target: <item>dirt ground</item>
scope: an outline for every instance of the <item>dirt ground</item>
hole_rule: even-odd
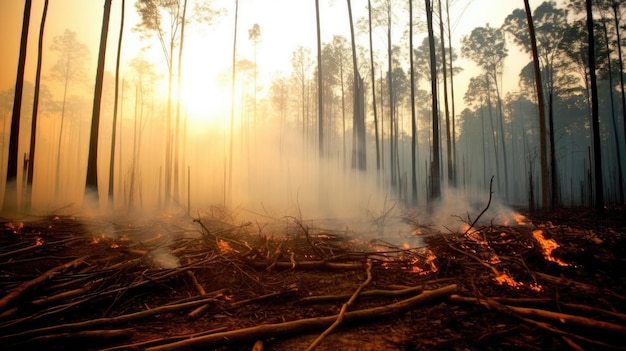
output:
[[[413,229],[405,243],[390,242],[383,237],[364,236],[353,230],[328,230],[294,218],[283,218],[269,224],[238,222],[228,212],[218,209],[199,216],[158,216],[140,221],[131,217],[85,218],[64,214],[2,221],[0,236],[0,342],[5,350],[39,349],[58,350],[308,350],[564,350],[626,350],[626,209],[616,207],[601,214],[585,209],[519,216],[518,222],[505,225],[475,225],[456,232],[441,232],[406,217],[406,224]]]

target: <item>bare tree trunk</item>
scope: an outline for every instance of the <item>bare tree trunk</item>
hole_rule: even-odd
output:
[[[25,197],[26,201],[25,206],[27,210],[31,210],[32,200],[32,188],[34,173],[35,157],[36,139],[38,115],[39,99],[43,53],[43,39],[48,8],[49,0],[45,0],[40,26],[38,46],[38,56],[35,81],[35,86],[33,102],[33,106],[31,126],[31,131],[28,166],[27,177],[27,193]]]
[[[110,158],[109,170],[108,199],[109,207],[112,211],[114,208],[114,190],[115,158],[115,149],[117,126],[118,100],[119,86],[119,74],[121,50],[123,35],[125,13],[125,0],[122,0],[121,5],[121,10],[120,29],[118,39],[117,55],[115,73],[114,109],[113,113],[112,132]],[[121,168],[117,171],[121,172]],[[121,154],[121,147],[120,152]]]
[[[19,135],[19,131],[21,116],[21,110],[23,90],[25,64],[31,8],[32,0],[26,0],[25,4],[22,28],[19,59],[14,98],[10,132],[9,151],[3,207],[4,214],[9,210],[13,211],[17,209],[17,179]]]
[[[447,75],[447,68],[445,48],[445,37],[442,12],[441,0],[438,0],[439,20],[440,37],[442,57],[441,56],[443,79],[443,90],[446,127],[446,147],[448,179],[449,184],[453,186],[454,184],[454,175],[452,153],[452,138],[454,137],[451,133],[450,115],[448,98]]]
[[[542,197],[542,206],[544,210],[548,210],[551,204],[549,186],[546,136],[545,105],[544,100],[543,87],[539,62],[533,22],[530,8],[528,0],[524,0],[526,15],[529,28],[529,33],[531,41],[535,79],[537,95],[539,118],[540,144],[540,153]]]
[[[378,121],[378,116],[376,102],[375,72],[373,53],[372,32],[371,4],[371,0],[368,0],[368,15],[369,35],[370,57],[370,65],[371,67],[370,74],[371,72],[372,90],[373,112],[374,114],[375,140],[376,148],[376,160],[377,170],[380,170],[381,166],[381,162],[380,158],[381,156],[379,140]]]
[[[232,201],[232,186],[233,188],[232,179],[233,155],[234,124],[235,112],[235,91],[236,69],[236,51],[237,33],[238,11],[238,0],[235,0],[235,13],[234,32],[233,45],[232,60],[231,103],[230,137],[229,156],[228,191],[228,201]]]
[[[450,80],[451,108],[452,132],[452,148],[453,170],[453,184],[456,185],[457,183],[457,167],[456,136],[455,121],[456,117],[455,112],[455,105],[454,82],[453,78],[454,74],[453,59],[452,51],[449,56],[449,61],[450,69],[449,76]],[[446,6],[448,37],[448,42],[451,46],[451,31],[449,9],[449,0],[446,0]]]
[[[174,154],[173,181],[173,194],[174,202],[178,204],[180,199],[179,170],[179,165],[180,127],[180,113],[181,106],[180,102],[181,98],[181,83],[182,61],[182,57],[184,42],[185,27],[187,4],[187,0],[184,0],[181,24],[180,44],[179,45],[177,75],[177,93],[176,112]]]
[[[592,114],[591,119],[593,139],[594,176],[595,190],[595,208],[601,212],[604,210],[604,194],[602,174],[601,149],[600,138],[599,115],[599,103],[597,87],[596,68],[594,30],[592,7],[592,0],[586,0],[587,23],[588,39],[588,53],[591,96]]]
[[[410,68],[410,96],[411,118],[411,193],[411,202],[414,207],[417,203],[417,162],[416,158],[417,144],[417,129],[416,122],[415,99],[414,55],[413,50],[414,50],[413,41],[413,4],[412,0],[409,0],[409,34]]]
[[[425,0],[425,4],[427,19],[430,54],[431,95],[432,99],[432,106],[433,142],[432,140],[433,163],[431,167],[431,192],[432,200],[439,200],[441,193],[440,173],[439,130],[438,111],[437,88],[437,73],[435,51],[435,45],[432,18],[432,8],[430,0]]]
[[[322,88],[323,88],[322,73],[321,33],[320,32],[321,30],[319,4],[319,0],[315,1],[316,10],[316,14],[317,46],[317,58],[318,64],[317,68],[318,92],[318,138],[319,156],[320,160],[323,156],[324,150],[323,146],[324,142],[323,113],[323,103]]]
[[[98,207],[98,186],[97,167],[98,145],[98,135],[100,119],[100,114],[104,68],[106,53],[106,48],[111,5],[112,0],[105,0],[101,34],[97,72],[94,93],[94,99],[91,126],[89,149],[88,163],[85,193],[89,200],[95,200],[94,206]]]

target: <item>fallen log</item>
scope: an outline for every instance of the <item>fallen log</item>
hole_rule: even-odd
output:
[[[512,311],[522,316],[534,318],[540,318],[558,322],[564,324],[571,324],[593,329],[612,332],[626,335],[626,326],[624,326],[609,322],[601,321],[585,317],[578,316],[562,313],[532,308],[509,306],[505,306]]]
[[[145,351],[157,351],[180,350],[203,347],[208,348],[228,344],[245,342],[301,332],[310,332],[326,328],[336,321],[338,315],[324,317],[303,319],[282,323],[261,325],[253,327],[219,333],[149,348]],[[344,316],[344,323],[348,324],[367,320],[383,318],[398,314],[405,313],[423,304],[447,298],[457,290],[457,285],[453,284],[441,288],[425,292],[421,294],[389,305],[347,312]]]

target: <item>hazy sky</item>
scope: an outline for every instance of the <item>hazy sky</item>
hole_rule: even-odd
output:
[[[308,47],[315,55],[315,22],[314,1],[296,0],[240,0],[239,11],[238,58],[253,60],[253,47],[248,38],[248,30],[257,22],[261,27],[261,42],[258,48],[258,63],[262,80],[271,78],[278,72],[288,73],[291,67],[291,54],[298,45]],[[187,71],[186,77],[206,81],[206,77],[217,81],[220,74],[228,72],[232,53],[232,28],[234,21],[234,1],[218,0],[219,7],[228,8],[228,15],[220,17],[212,28],[198,24],[188,27],[184,66]],[[44,74],[57,58],[49,50],[53,37],[62,34],[66,28],[77,32],[78,40],[88,44],[91,52],[90,69],[94,76],[100,32],[103,1],[89,0],[55,0],[50,2],[44,48]],[[453,0],[451,6],[451,18],[454,23],[453,34],[453,44],[458,50],[460,38],[476,27],[486,25],[499,26],[512,10],[523,6],[522,1],[465,0]],[[14,87],[24,2],[23,0],[0,0],[0,31],[4,34],[0,46],[0,91]],[[322,32],[323,40],[330,41],[333,35],[339,34],[349,37],[346,2],[342,1],[321,1]],[[130,59],[136,57],[140,48],[151,44],[153,49],[149,59],[158,64],[163,64],[162,53],[155,40],[141,42],[132,28],[137,21],[133,0],[126,0],[126,26],[123,51],[123,58]],[[36,58],[37,34],[44,0],[33,0],[27,76],[27,80],[33,81]],[[107,70],[113,71],[121,1],[113,0],[108,50]],[[526,55],[512,49],[506,64],[514,78],[519,71],[519,61],[529,59]],[[366,15],[366,0],[352,1],[355,20]],[[471,63],[461,60],[457,63],[466,70],[457,78],[461,84],[474,74]],[[378,31],[374,45],[383,48],[385,44],[383,31]],[[418,20],[425,21],[422,9],[417,9],[415,15]],[[536,7],[541,1],[531,1],[531,7]],[[457,95],[460,102],[465,88],[461,87],[461,93]],[[415,1],[416,6],[423,7],[423,2]],[[509,80],[515,88],[517,79]],[[402,34],[399,28],[396,35]]]

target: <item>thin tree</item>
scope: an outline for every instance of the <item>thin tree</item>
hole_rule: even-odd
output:
[[[121,0],[121,10],[120,27],[118,41],[115,73],[114,104],[112,127],[112,135],[111,139],[109,172],[108,193],[108,201],[110,209],[114,209],[114,201],[113,197],[114,191],[115,153],[115,149],[117,125],[118,101],[119,87],[119,74],[121,50],[123,35],[125,15],[125,0]],[[121,171],[121,169],[117,171]]]
[[[38,115],[41,78],[41,73],[43,58],[43,41],[48,8],[49,0],[45,0],[40,26],[38,46],[38,55],[35,82],[35,88],[34,92],[30,142],[29,153],[29,165],[27,173],[27,191],[29,192],[26,196],[26,210],[30,209],[32,202],[32,188],[34,173],[35,158],[36,138]]]
[[[102,94],[102,90],[106,52],[106,48],[111,7],[112,0],[105,0],[100,41],[99,53],[95,87],[94,92],[94,99],[91,124],[90,132],[88,160],[86,182],[85,195],[96,202],[92,205],[98,205],[98,188],[97,165],[98,143],[98,136],[100,117],[100,113]]]
[[[351,4],[350,0],[347,0],[350,26],[353,69],[353,128],[355,131],[354,135],[356,138],[356,167],[360,170],[366,170],[365,131],[363,96],[363,89],[362,80],[359,74],[358,69],[356,50],[356,44],[355,40]],[[355,163],[353,159],[353,166]],[[353,151],[353,157],[355,156]]]
[[[178,51],[177,74],[177,92],[176,105],[175,138],[174,148],[173,153],[174,153],[173,168],[173,198],[175,203],[179,204],[179,193],[180,189],[179,184],[179,165],[180,129],[181,99],[181,87],[182,65],[182,57],[184,44],[184,40],[187,6],[187,0],[184,0],[183,5],[182,16],[180,20],[180,26],[181,30]]]
[[[416,140],[417,136],[416,115],[415,106],[415,76],[413,46],[413,4],[412,0],[409,0],[409,35],[410,69],[410,96],[411,118],[411,195],[411,201],[413,205],[417,205],[417,166],[416,162],[417,142]]]
[[[23,91],[27,44],[32,0],[26,0],[23,17],[18,68],[15,89],[12,115],[10,132],[9,151],[5,191],[3,205],[3,212],[17,209],[17,174],[19,135],[19,131],[21,116],[22,95]]]
[[[454,185],[454,163],[452,149],[452,139],[455,135],[451,135],[452,131],[452,128],[450,120],[450,115],[448,98],[447,75],[447,66],[445,42],[445,35],[444,30],[441,0],[438,0],[439,24],[440,34],[442,71],[444,106],[446,126],[446,148],[448,181],[450,185]]]
[[[591,118],[593,141],[594,175],[595,191],[595,209],[602,212],[604,208],[604,194],[602,174],[601,147],[600,138],[599,115],[599,104],[597,86],[594,29],[592,6],[592,0],[586,0],[587,27],[588,35],[588,54],[592,112]]]
[[[322,70],[322,58],[321,35],[321,25],[320,21],[319,0],[315,0],[316,16],[316,22],[317,44],[317,73],[318,95],[318,137],[319,157],[322,158],[323,157],[324,147],[323,148],[324,143],[323,112],[323,102],[322,89],[323,85]]]
[[[449,57],[449,68],[450,90],[451,110],[452,132],[452,146],[453,168],[453,182],[456,186],[457,180],[457,167],[456,136],[456,132],[455,119],[456,121],[455,106],[454,81],[454,68],[453,64],[454,56],[452,53],[452,47]],[[448,38],[448,42],[451,46],[452,41],[451,38],[451,30],[449,4],[449,0],[446,0],[447,29]]]
[[[231,105],[230,128],[229,162],[228,185],[228,201],[232,200],[232,186],[233,188],[232,179],[233,155],[233,150],[235,107],[235,93],[236,71],[236,50],[237,34],[238,12],[238,0],[235,0],[235,11],[234,26],[233,41],[232,62],[231,85]]]
[[[525,9],[529,32],[532,54],[538,105],[539,120],[540,152],[541,181],[542,187],[542,206],[544,209],[549,209],[551,204],[550,197],[547,155],[546,136],[545,111],[545,107],[543,91],[543,87],[540,70],[538,53],[532,16],[528,0],[524,0]]]
[[[372,13],[371,0],[368,0],[368,25],[370,60],[370,70],[372,86],[372,99],[374,119],[375,134],[376,156],[376,161],[377,171],[379,171],[381,166],[381,162],[380,157],[381,156],[379,138],[378,119],[378,115],[376,103],[376,90],[375,69],[373,53],[372,32]]]
[[[432,154],[431,177],[431,196],[433,200],[439,199],[441,194],[441,186],[439,169],[440,165],[439,158],[439,132],[438,111],[437,88],[437,72],[435,50],[435,41],[433,28],[432,13],[433,11],[430,0],[425,0],[425,6],[427,18],[428,36],[430,52],[430,71],[431,87],[432,109],[432,124],[433,128],[432,133]]]

